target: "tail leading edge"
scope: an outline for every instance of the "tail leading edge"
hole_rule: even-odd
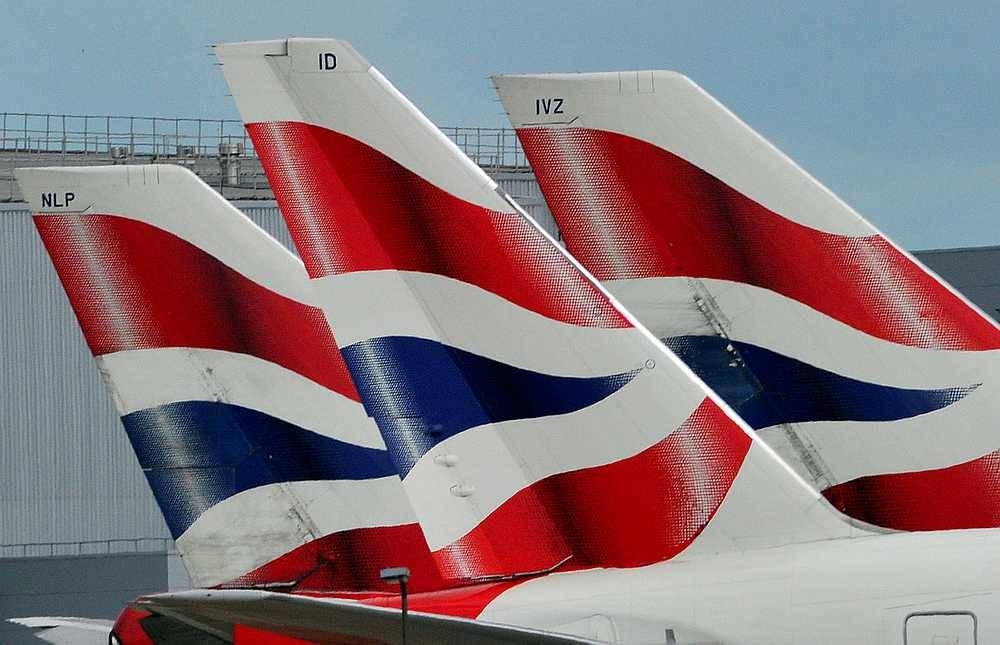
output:
[[[465,156],[348,43],[334,40],[290,40],[220,45],[215,50],[232,91],[365,406],[378,425],[442,575],[453,580],[473,580],[548,570],[554,567],[638,566],[693,552],[777,544],[846,534],[850,527],[748,432],[747,428],[668,351],[633,320]]]
[[[865,522],[898,529],[917,530],[1000,526],[1000,453],[993,426],[1000,411],[997,325],[686,77],[663,70],[618,73],[502,75],[493,80],[571,253],[758,431],[762,438],[841,510]]]
[[[195,585],[261,586],[291,589],[380,590],[379,568],[406,559],[429,585],[435,568],[380,435],[367,416],[321,310],[313,306],[303,263],[191,173],[179,167],[151,166],[20,169],[16,175],[36,214],[34,220],[121,416],[122,422]]]

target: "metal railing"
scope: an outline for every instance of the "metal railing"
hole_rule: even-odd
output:
[[[47,557],[63,556],[104,555],[128,553],[171,553],[175,551],[173,540],[168,538],[134,538],[132,539],[116,539],[70,542],[51,542],[20,544],[0,544],[0,558]]]
[[[452,139],[464,153],[480,166],[486,169],[508,168],[513,169],[528,168],[528,164],[514,130],[509,128],[449,127],[440,127],[445,135]]]
[[[219,158],[238,150],[241,157],[257,157],[240,120],[101,115],[82,115],[2,112],[0,116],[0,152],[22,154],[92,155],[122,162],[132,157],[145,157],[168,161],[173,159]],[[442,127],[443,131],[468,155],[483,168],[518,168],[528,166],[514,131],[508,128]]]
[[[105,116],[59,114],[13,113],[0,113],[0,151],[23,153],[49,153],[168,157],[218,156],[221,144],[242,144],[245,150],[251,150],[252,146],[241,121],[220,119],[172,118],[104,115]]]
[[[250,140],[240,120],[125,116],[111,116],[1,112],[0,117],[0,202],[22,201],[12,170],[19,166],[50,165],[72,166],[80,165],[174,163],[186,166],[228,198],[271,198],[270,187]],[[507,128],[443,127],[443,131],[474,161],[489,172],[528,171],[528,165],[514,131]]]

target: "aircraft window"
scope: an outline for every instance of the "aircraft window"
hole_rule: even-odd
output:
[[[960,611],[950,612],[924,612],[911,614],[907,616],[904,622],[904,645],[977,645],[977,622],[976,617],[972,612]]]

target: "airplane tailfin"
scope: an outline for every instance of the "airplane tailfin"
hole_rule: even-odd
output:
[[[532,573],[563,566],[637,566],[703,550],[743,548],[842,535],[851,528],[749,433],[747,428],[668,351],[626,313],[476,166],[349,44],[338,40],[288,40],[218,45],[215,50],[236,101],[367,410],[377,423],[443,576],[464,581]]]
[[[1000,410],[997,324],[922,265],[685,76],[664,70],[614,73],[503,75],[492,78],[557,222],[567,247],[612,293],[730,403],[780,455],[842,511],[864,522],[897,529],[918,530],[1000,526],[1000,442],[992,429]]]
[[[195,585],[261,586],[292,589],[380,589],[379,569],[405,559],[418,571],[422,562],[430,568],[421,581],[428,584],[435,569],[378,430],[364,412],[355,387],[321,310],[313,306],[303,263],[189,171],[176,166],[145,166],[20,169],[16,176],[35,213],[34,220],[121,417],[126,432]]]

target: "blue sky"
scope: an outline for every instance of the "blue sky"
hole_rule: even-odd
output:
[[[207,46],[213,42],[292,36],[334,36],[348,39],[438,124],[498,126],[507,123],[486,77],[493,72],[671,68],[688,74],[904,246],[915,249],[1000,243],[1000,89],[1000,4],[972,2],[956,8],[939,2],[847,3],[522,2],[518,1],[327,2],[60,2],[33,0],[5,6],[0,24],[0,111],[218,117],[238,116]]]

